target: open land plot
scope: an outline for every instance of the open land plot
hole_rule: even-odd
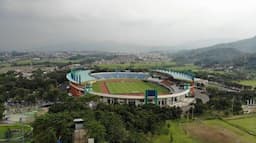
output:
[[[215,135],[211,138],[209,135],[209,138],[207,138],[212,140],[213,143],[218,142],[223,142],[223,140],[228,143],[240,142],[241,143],[247,143],[256,142],[256,137],[249,134],[243,130],[241,130],[241,129],[231,125],[230,123],[229,125],[229,120],[226,121],[228,122],[225,122],[221,120],[215,119],[217,120],[207,120],[203,121],[203,125],[210,127],[211,135],[213,134]],[[201,136],[202,135],[198,135],[199,139]],[[204,131],[207,132],[207,130]],[[200,127],[199,125],[198,127]],[[192,131],[191,133],[193,133]]]
[[[128,63],[124,64],[104,64],[96,65],[100,68],[105,69],[144,69],[144,68],[146,69],[160,67],[169,67],[174,66],[177,64],[174,62],[144,62],[142,63],[136,63],[132,64]]]
[[[197,71],[201,70],[201,67],[195,65],[189,64],[181,66],[177,66],[169,67],[173,70],[178,71]]]
[[[169,129],[168,127],[169,133],[167,134],[163,134],[157,135],[152,138],[152,142],[155,143],[169,143],[172,139],[172,143],[203,143],[201,142],[200,142],[194,138],[190,137],[188,133],[187,134],[185,129],[184,131],[184,124],[179,121],[169,121],[166,123],[166,127],[169,123]]]
[[[0,139],[4,139],[6,137],[6,133],[8,130],[13,131],[15,131],[15,134],[11,134],[13,135],[12,138],[19,137],[21,135],[22,131],[23,130],[26,134],[26,132],[30,132],[32,129],[29,125],[13,124],[0,124]]]
[[[233,125],[237,126],[237,127],[250,133],[256,135],[256,115],[255,116],[247,117],[243,117],[241,118],[226,120]]]
[[[176,65],[176,63],[174,62],[152,62],[146,63],[148,62],[143,62],[141,63],[136,63],[132,64],[128,63],[124,64],[101,64],[96,66],[100,68],[101,69],[105,69],[114,70],[119,69],[117,70],[132,69],[145,69],[162,68],[171,69],[171,70],[183,72],[186,71],[190,71],[194,72],[203,71],[208,73],[221,74],[227,74],[226,72],[222,71],[218,71],[208,68],[203,68],[199,66],[191,64],[180,65]]]
[[[255,117],[249,118],[245,117],[247,118],[239,119],[229,119],[225,121],[217,119],[211,120],[195,121],[189,122],[173,121],[169,121],[168,124],[170,124],[169,130],[169,134],[161,134],[153,137],[153,139],[152,139],[154,143],[166,143],[170,142],[171,135],[173,139],[173,143],[218,143],[222,142],[229,143],[233,143],[237,142],[242,143],[251,143],[256,142],[256,137],[250,134],[244,130],[236,126],[231,125],[234,124],[238,124],[249,130],[253,130],[255,129],[253,125],[251,127],[251,123],[255,124]]]
[[[242,80],[237,83],[240,83],[242,85],[251,86],[256,87],[256,80]]]

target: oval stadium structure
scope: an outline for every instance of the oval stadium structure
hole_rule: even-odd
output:
[[[137,106],[150,103],[159,105],[160,107],[167,106],[176,106],[180,107],[189,105],[194,102],[193,94],[191,97],[191,93],[193,90],[193,77],[188,74],[166,70],[153,70],[149,72],[132,72],[128,71],[124,72],[101,72],[95,73],[91,70],[78,69],[72,71],[65,76],[69,81],[69,94],[73,96],[83,96],[87,94],[90,94],[98,96],[102,102],[110,104],[131,104]]]

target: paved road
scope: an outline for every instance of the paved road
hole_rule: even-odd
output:
[[[229,92],[239,92],[239,90],[236,90],[229,87],[226,87],[226,86],[216,82],[209,82],[208,84],[212,86],[214,86],[218,88],[219,90],[223,90]]]
[[[195,98],[200,99],[201,99],[204,104],[208,102],[209,100],[209,96],[206,94],[202,94],[200,91],[200,90],[195,89]]]

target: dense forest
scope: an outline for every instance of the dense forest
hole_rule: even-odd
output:
[[[15,72],[11,71],[8,72],[0,75],[0,112],[1,117],[4,110],[4,108],[3,104],[6,102],[13,104],[19,105],[23,105],[25,106],[38,104],[40,102],[54,102],[59,101],[63,98],[67,96],[65,91],[61,90],[60,89],[60,83],[64,83],[66,81],[65,77],[66,71],[59,71],[48,73],[49,74],[45,73],[39,69],[39,70],[34,71],[32,76],[30,78],[26,78],[20,73]]]
[[[84,125],[89,134],[89,136],[95,138],[96,142],[105,142],[122,143],[149,142],[151,141],[147,138],[149,134],[153,135],[159,133],[166,120],[179,119],[181,115],[181,109],[173,107],[174,108],[161,108],[157,106],[153,105],[146,105],[139,107],[130,106],[126,105],[107,105],[100,103],[93,109],[88,107],[88,105],[92,100],[97,101],[97,98],[88,96],[90,97],[76,98],[67,98],[67,102],[60,103],[56,104],[49,109],[49,113],[36,119],[37,120],[33,123],[34,133],[34,138],[35,142],[45,143],[52,142],[56,142],[60,138],[65,143],[71,142],[74,129],[73,118],[81,118],[85,121]]]

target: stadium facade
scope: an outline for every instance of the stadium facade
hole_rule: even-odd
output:
[[[195,101],[193,97],[193,76],[184,73],[167,70],[163,70],[157,69],[150,72],[132,72],[128,71],[124,72],[103,72],[93,73],[92,70],[88,70],[76,69],[78,70],[73,70],[69,73],[66,76],[69,81],[69,85],[68,89],[71,96],[82,96],[88,94],[99,96],[100,100],[105,103],[112,104],[132,104],[137,106],[150,103],[159,105],[160,107],[167,106],[176,106],[180,107],[189,105]],[[146,93],[153,93],[151,92],[145,92],[145,95],[128,94],[114,94],[98,92],[94,91],[92,87],[95,82],[102,80],[107,80],[109,79],[137,79],[149,82],[153,82],[168,89],[170,92],[166,94],[157,95],[156,91],[156,95],[147,95]]]

